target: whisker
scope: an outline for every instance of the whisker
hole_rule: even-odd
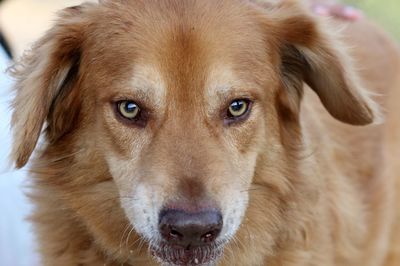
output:
[[[122,244],[125,234],[129,229],[131,226],[129,222],[125,227],[125,228],[122,235],[120,239],[119,248],[120,255],[122,256]]]

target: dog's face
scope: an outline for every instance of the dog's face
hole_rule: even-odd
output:
[[[95,84],[89,93],[94,101],[85,103],[90,110],[95,102],[99,103],[97,111],[90,114],[97,122],[89,131],[96,132],[96,143],[102,143],[100,150],[104,157],[121,196],[121,204],[136,231],[153,245],[154,253],[164,260],[176,263],[190,261],[197,258],[199,263],[216,259],[222,250],[222,245],[232,238],[239,226],[247,206],[248,193],[254,172],[258,153],[264,142],[265,122],[274,110],[263,104],[273,94],[264,89],[265,84],[276,88],[276,76],[272,65],[263,63],[271,61],[266,45],[260,38],[261,27],[251,21],[237,21],[227,14],[218,20],[211,15],[212,22],[205,20],[189,8],[184,18],[179,18],[181,10],[160,9],[149,3],[149,8],[156,14],[150,14],[143,20],[133,21],[129,28],[128,33],[105,42],[97,40],[92,49],[94,57],[99,49],[109,50],[87,73],[96,73],[88,76],[87,84]],[[230,34],[244,22],[253,23],[255,29],[246,33],[248,39],[254,41],[243,41],[243,36]],[[103,67],[115,64],[115,58],[122,58],[117,70]],[[151,20],[162,20],[155,32]],[[176,257],[174,250],[183,253]],[[129,44],[121,50],[121,43]],[[181,217],[181,221],[175,221],[174,217]]]
[[[290,166],[290,158],[301,143],[299,113],[303,80],[315,90],[330,113],[342,121],[354,124],[367,124],[373,120],[373,108],[367,97],[361,91],[343,62],[345,57],[329,43],[330,39],[321,32],[313,20],[290,2],[285,5],[260,7],[254,3],[243,1],[167,1],[131,1],[127,3],[107,1],[97,5],[86,5],[64,11],[61,21],[35,48],[36,54],[27,59],[27,66],[19,74],[18,92],[14,105],[15,148],[13,154],[18,166],[23,166],[34,148],[44,121],[48,123],[47,133],[48,147],[58,156],[62,156],[61,146],[70,151],[78,148],[86,152],[75,157],[75,163],[81,161],[93,167],[93,172],[103,172],[117,188],[120,206],[137,233],[143,237],[152,248],[152,253],[162,262],[172,264],[206,264],[215,261],[222,253],[224,245],[234,237],[245,215],[253,187],[267,184],[276,187],[289,181],[283,172]],[[85,182],[75,179],[74,186]],[[264,216],[274,216],[273,209]],[[279,199],[274,204],[279,208]]]
[[[249,187],[253,177],[266,117],[262,114],[269,112],[261,105],[267,96],[258,82],[266,82],[256,78],[262,71],[274,73],[267,64],[260,65],[258,60],[269,56],[260,48],[261,42],[242,43],[240,38],[234,37],[225,42],[213,38],[214,31],[206,32],[202,29],[196,30],[198,20],[189,25],[175,25],[167,20],[159,30],[159,37],[148,28],[134,33],[141,35],[151,32],[154,43],[147,43],[141,47],[134,43],[126,54],[126,64],[118,69],[117,73],[107,73],[107,69],[95,69],[99,66],[113,64],[105,61],[94,67],[94,73],[104,71],[105,76],[115,75],[113,81],[101,81],[106,89],[96,90],[92,98],[101,103],[95,119],[99,122],[92,130],[98,132],[98,142],[103,143],[101,150],[120,192],[122,206],[136,230],[157,248],[165,242],[180,245],[189,250],[191,246],[203,246],[200,242],[215,242],[216,253],[220,245],[231,238],[239,226],[247,205]],[[198,224],[199,228],[192,229],[185,235],[186,226],[169,219],[177,215],[187,216],[188,222]],[[260,66],[250,69],[243,67],[250,64]],[[219,34],[233,29],[222,27]],[[252,56],[250,51],[259,51],[256,55]],[[216,25],[207,26],[214,29]],[[215,257],[211,251],[210,258]]]

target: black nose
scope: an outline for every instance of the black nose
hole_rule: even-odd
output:
[[[221,213],[214,210],[209,210],[197,212],[188,212],[181,210],[165,209],[160,212],[160,219],[159,226],[162,237],[170,244],[174,244],[182,246],[186,248],[210,244],[216,239],[221,231],[223,223]]]

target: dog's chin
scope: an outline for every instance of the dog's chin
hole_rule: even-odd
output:
[[[214,266],[222,255],[223,251],[223,245],[214,245],[198,247],[191,247],[185,248],[180,246],[170,245],[166,243],[162,243],[158,245],[153,245],[151,248],[152,255],[164,266],[195,266]]]

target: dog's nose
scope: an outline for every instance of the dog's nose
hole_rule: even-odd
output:
[[[168,209],[164,209],[160,214],[160,219],[159,228],[162,236],[168,243],[182,246],[189,249],[190,247],[211,244],[218,236],[221,231],[223,223],[221,212],[214,210],[208,210],[197,212],[187,212],[182,210]]]

